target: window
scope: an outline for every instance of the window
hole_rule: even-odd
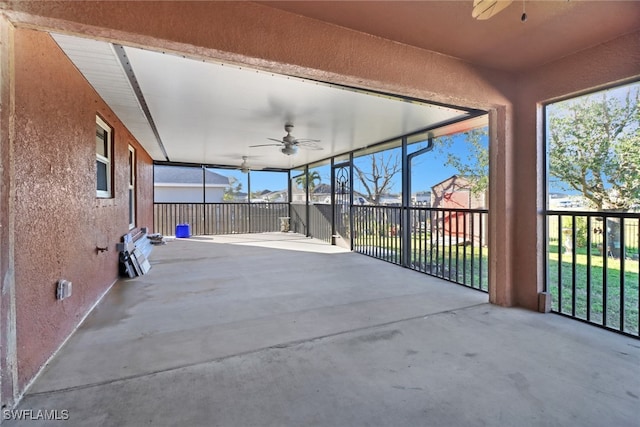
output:
[[[97,189],[96,196],[100,198],[110,198],[112,195],[111,187],[112,167],[112,132],[111,127],[106,124],[100,117],[96,117],[96,179]]]
[[[129,146],[129,175],[128,188],[129,210],[129,228],[131,229],[135,228],[136,219],[135,210],[135,201],[136,197],[135,192],[136,165],[135,158],[135,149],[131,146]]]

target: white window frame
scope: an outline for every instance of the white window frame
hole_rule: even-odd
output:
[[[129,217],[132,221],[129,225],[130,230],[136,227],[136,192],[135,188],[136,182],[136,174],[137,170],[136,163],[136,155],[135,148],[130,145],[128,146],[129,152],[129,171],[128,186],[129,208]]]
[[[107,183],[107,190],[100,190],[96,189],[96,198],[112,198],[112,182],[111,184],[112,177],[112,128],[103,120],[98,116],[96,116],[96,124],[104,130],[106,134],[107,142],[106,156],[96,153],[96,161],[106,165],[107,173],[106,179]],[[98,178],[96,169],[96,183]]]

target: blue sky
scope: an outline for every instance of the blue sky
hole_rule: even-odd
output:
[[[412,167],[412,193],[428,190],[434,185],[448,178],[454,174],[458,173],[456,169],[446,165],[447,153],[451,153],[463,159],[468,155],[467,144],[462,134],[453,138],[453,144],[445,150],[437,145],[433,150],[416,158]],[[268,189],[273,191],[287,189],[287,173],[251,171],[251,192]],[[242,182],[243,191],[247,191],[247,175],[235,170],[215,170],[216,172],[226,176],[233,177]],[[330,165],[326,165],[317,168],[323,183],[330,184]],[[399,172],[392,180],[391,193],[399,193],[401,186],[401,176]],[[399,155],[399,149],[394,149],[383,153],[384,160]],[[418,142],[410,147],[410,152],[426,145]],[[370,164],[370,160],[362,159],[359,161]],[[356,190],[360,187],[356,179]],[[486,148],[487,141],[486,137],[484,143]]]

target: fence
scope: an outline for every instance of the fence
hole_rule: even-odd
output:
[[[332,224],[331,220],[332,214],[332,205],[328,204],[311,204],[309,207],[309,235],[326,242],[331,243],[332,231]]]
[[[354,251],[396,264],[403,265],[415,270],[482,291],[488,292],[488,256],[486,227],[488,211],[476,209],[410,208],[379,206],[353,206],[354,240]],[[410,228],[407,239],[403,230],[405,226]],[[403,216],[406,209],[407,215]]]
[[[154,203],[154,226],[155,231],[165,235],[175,235],[176,225],[186,223],[190,225],[191,233],[195,235],[211,235],[222,234],[271,232],[280,230],[280,217],[289,217],[289,203]]]
[[[639,264],[640,214],[633,213],[559,211],[550,211],[546,213],[547,225],[546,290],[552,294],[552,311],[639,338],[640,308],[639,290],[640,286]]]

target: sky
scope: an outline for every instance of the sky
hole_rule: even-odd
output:
[[[446,148],[436,144],[433,150],[414,159],[412,170],[412,193],[423,191],[430,191],[432,186],[459,172],[454,167],[446,165],[447,153],[456,155],[463,159],[468,156],[468,148],[464,136],[460,135],[454,137],[451,146]],[[266,190],[283,190],[287,188],[287,173],[281,173],[258,171],[251,171],[251,192]],[[247,191],[247,175],[235,170],[212,169],[217,173],[234,178],[242,183],[242,190]],[[330,184],[330,166],[328,164],[313,170],[319,171],[322,183]],[[393,178],[390,193],[401,193],[401,174],[397,173]],[[400,149],[398,148],[382,153],[383,159],[393,161],[395,157],[399,158]],[[363,167],[371,164],[371,160],[367,158],[355,159],[355,162]],[[418,143],[410,146],[409,153],[427,145],[424,143]],[[358,190],[360,186],[356,178],[355,189]],[[486,137],[484,143],[485,148],[488,144]],[[295,171],[291,171],[294,177]]]

